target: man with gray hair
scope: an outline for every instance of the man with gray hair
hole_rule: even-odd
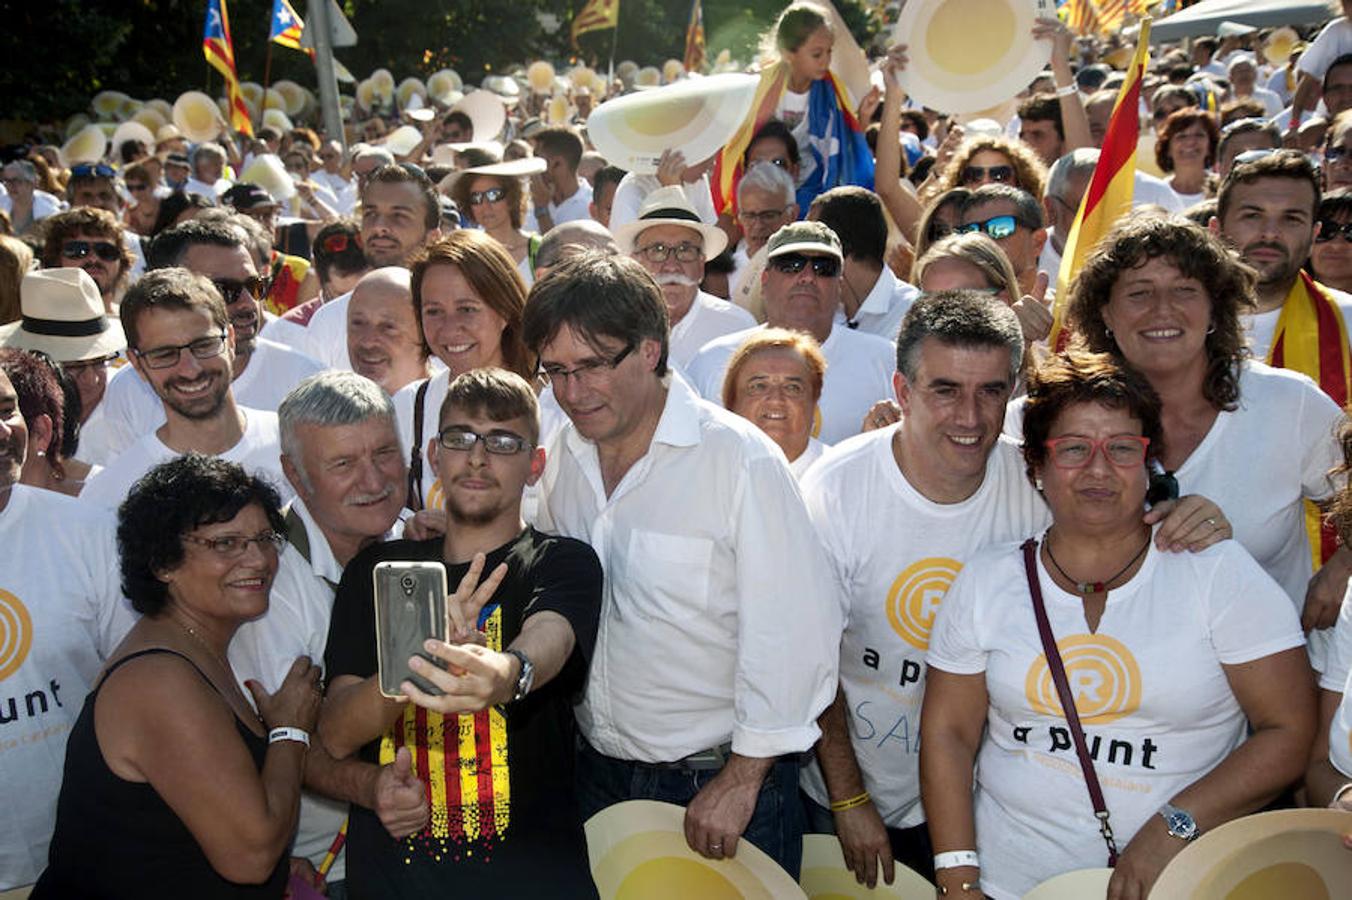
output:
[[[204,142],[195,146],[189,155],[192,174],[183,187],[184,193],[197,193],[215,202],[219,202],[219,198],[230,187],[231,182],[223,177],[227,156],[223,146],[214,142]]]
[[[0,172],[0,183],[6,192],[0,198],[0,209],[9,214],[13,232],[18,235],[26,234],[38,222],[61,211],[61,200],[48,192],[37,190],[37,174],[35,166],[29,160],[16,160],[5,165]]]
[[[1265,115],[1270,118],[1278,115],[1285,105],[1277,93],[1257,85],[1258,69],[1252,57],[1245,53],[1237,53],[1232,56],[1227,69],[1233,97],[1237,100],[1251,99],[1262,103],[1265,108]]]
[[[734,270],[729,280],[734,285],[745,270],[751,258],[757,254],[776,231],[798,218],[799,211],[793,179],[786,170],[766,161],[752,165],[739,182],[737,190],[738,208],[738,220],[744,237],[733,252]]]
[[[1047,227],[1047,239],[1042,248],[1037,265],[1038,271],[1047,273],[1051,282],[1055,283],[1059,270],[1066,240],[1072,228],[1079,206],[1099,159],[1100,150],[1092,148],[1079,148],[1057,159],[1050,168],[1042,201]]]
[[[350,177],[344,173],[344,154],[339,141],[328,139],[322,145],[318,153],[322,168],[310,174],[311,179],[333,191],[338,203],[337,211],[342,215],[351,215],[357,200],[357,189],[355,177]]]
[[[390,397],[370,380],[351,372],[329,371],[307,378],[289,393],[278,409],[282,470],[297,496],[284,513],[288,542],[280,557],[267,613],[239,628],[228,650],[233,669],[274,691],[279,687],[296,655],[323,660],[336,586],[347,563],[363,548],[391,538],[401,510],[405,473]],[[411,774],[408,757],[383,768],[356,760],[332,761],[315,742],[307,762],[306,786],[327,796],[304,793],[294,855],[318,866],[343,825],[347,810],[346,800],[377,810],[389,832],[400,838],[422,826],[428,813],[422,786]],[[345,867],[341,858],[327,876],[331,882],[343,879]]]

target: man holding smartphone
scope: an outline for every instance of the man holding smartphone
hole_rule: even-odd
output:
[[[380,544],[360,552],[344,571],[335,600],[325,657],[329,687],[318,732],[328,752],[339,759],[355,754],[369,762],[388,764],[401,747],[412,749],[416,774],[426,783],[432,813],[429,827],[399,842],[390,836],[372,812],[354,807],[349,828],[347,882],[350,897],[423,897],[454,887],[459,894],[490,890],[508,896],[527,895],[547,884],[551,897],[594,897],[584,832],[572,790],[573,701],[584,685],[599,617],[602,568],[593,550],[579,541],[547,535],[525,526],[521,512],[522,491],[544,471],[544,450],[538,446],[539,413],[534,391],[522,378],[499,369],[479,369],[459,376],[451,383],[426,454],[445,488],[448,525],[445,537]],[[449,642],[428,641],[422,658],[378,661],[373,570],[382,560],[443,562],[455,591],[449,599]],[[432,695],[404,680],[400,698],[380,694],[379,667],[392,664],[436,687]]]

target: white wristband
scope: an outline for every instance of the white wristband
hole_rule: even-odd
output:
[[[934,866],[935,870],[971,866],[979,869],[979,862],[977,852],[973,850],[962,850],[939,853],[934,856]]]
[[[1055,96],[1060,97],[1066,97],[1074,95],[1078,90],[1078,86],[1073,82],[1070,84],[1055,89]]]
[[[267,743],[272,744],[283,741],[292,741],[304,744],[308,748],[310,744],[310,734],[304,730],[296,727],[278,727],[270,730]]]

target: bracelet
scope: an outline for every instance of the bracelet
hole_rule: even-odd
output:
[[[974,892],[980,892],[980,887],[979,882],[961,882],[959,888],[963,893]],[[942,885],[938,885],[937,889],[940,896],[947,896],[950,892],[947,886]]]
[[[939,853],[934,856],[934,866],[936,870],[941,869],[963,867],[969,866],[979,868],[978,853],[974,850],[962,850]]]
[[[310,744],[310,734],[301,728],[287,726],[270,729],[268,736],[268,745],[284,741],[293,741],[303,744],[308,748]]]
[[[871,799],[870,795],[866,790],[864,792],[853,797],[843,800],[830,803],[830,811],[837,812],[853,809],[867,804]]]
[[[1352,792],[1352,781],[1344,784],[1336,790],[1331,799],[1329,805],[1331,807],[1337,806],[1340,802],[1343,796]]]
[[[1061,87],[1057,87],[1054,92],[1055,96],[1060,97],[1068,97],[1073,95],[1078,91],[1078,87],[1073,81],[1072,83]]]

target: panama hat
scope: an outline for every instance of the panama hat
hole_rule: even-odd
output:
[[[451,172],[445,176],[437,186],[442,193],[449,195],[460,178],[479,175],[496,176],[505,178],[530,176],[544,172],[547,167],[546,161],[540,157],[529,156],[509,161],[477,166]]]
[[[21,319],[0,331],[0,342],[7,347],[44,352],[59,362],[74,362],[111,356],[126,349],[125,337],[120,321],[107,316],[99,288],[90,275],[81,268],[41,269],[25,275],[20,286]]]
[[[86,124],[60,148],[59,155],[64,165],[68,167],[84,162],[96,162],[104,158],[107,147],[108,134],[100,123]]]
[[[897,74],[898,83],[921,105],[951,113],[964,113],[994,107],[1024,90],[1050,60],[1051,42],[1032,38],[1031,30],[1037,17],[1055,18],[1055,0],[912,0],[904,5],[892,33],[893,42],[907,42],[909,61],[905,70]]]
[[[703,900],[803,900],[805,894],[787,873],[749,840],[738,841],[735,857],[715,861],[702,857],[687,846],[683,826],[686,809],[673,804],[641,799],[615,804],[596,814],[584,824],[592,874],[601,898],[634,897],[670,898],[677,897],[697,897]]]
[[[568,102],[567,96],[561,93],[552,97],[545,110],[545,119],[551,125],[563,125],[568,123],[575,111]]]
[[[1114,870],[1106,868],[1077,870],[1059,875],[1041,883],[1024,895],[1023,900],[1089,900],[1106,897],[1108,885]]]
[[[446,105],[455,102],[449,97],[452,92],[461,91],[463,84],[459,74],[452,69],[441,69],[428,78],[426,85],[428,96],[433,99]]]
[[[91,101],[91,108],[95,115],[102,119],[111,119],[118,115],[124,102],[130,99],[128,95],[120,91],[106,90],[95,95]]]
[[[901,864],[896,864],[894,882],[889,886],[880,877],[875,888],[871,889],[858,883],[853,872],[846,866],[838,838],[833,835],[809,834],[803,836],[803,852],[799,885],[810,900],[864,900],[871,897],[880,900],[932,900],[937,889],[921,875]]]
[[[639,208],[638,218],[615,229],[614,234],[617,244],[624,253],[632,255],[637,239],[644,230],[659,225],[672,225],[686,227],[699,232],[704,237],[704,254],[706,259],[711,259],[719,255],[727,245],[727,234],[715,225],[704,223],[679,185],[660,187],[646,196]]]
[[[378,101],[376,94],[375,84],[369,78],[362,81],[357,85],[356,92],[356,102],[364,109],[368,111],[375,109]]]
[[[196,143],[212,140],[218,136],[224,126],[224,120],[215,102],[205,94],[199,91],[187,91],[180,95],[174,102],[172,120],[184,137],[191,142]]]
[[[453,105],[452,110],[462,112],[469,117],[473,126],[473,138],[477,141],[487,141],[495,139],[502,130],[506,122],[506,109],[501,98],[491,90],[478,89],[469,92]]]
[[[392,98],[395,85],[394,79],[392,74],[387,68],[378,68],[372,72],[370,78],[380,95],[388,99]]]
[[[264,95],[264,90],[261,84],[246,81],[241,83],[239,87],[241,95],[247,105],[255,109],[259,107],[262,102]]]
[[[295,184],[278,155],[269,153],[256,155],[239,175],[238,182],[259,186],[264,190],[276,201],[283,202],[292,198],[297,192]]]
[[[184,136],[177,126],[171,123],[167,123],[156,130],[156,142],[157,148],[162,144],[168,141],[184,139]]]
[[[138,123],[146,128],[153,135],[162,127],[169,122],[169,117],[163,114],[157,107],[148,104],[133,115],[129,122]]]
[[[588,136],[595,147],[612,165],[640,174],[654,174],[663,151],[680,147],[690,165],[706,159],[728,142],[749,113],[759,80],[757,75],[729,73],[720,75],[682,80],[673,84],[612,99],[595,108],[587,119]]]
[[[1352,884],[1352,853],[1342,845],[1342,835],[1352,829],[1352,812],[1332,809],[1294,809],[1261,813],[1234,820],[1201,835],[1187,846],[1165,867],[1150,894],[1151,900],[1265,900],[1272,897],[1325,898],[1347,897],[1348,886]]]

